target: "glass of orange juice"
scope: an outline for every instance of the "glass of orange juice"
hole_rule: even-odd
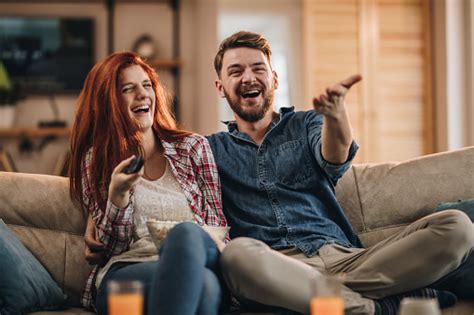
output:
[[[143,285],[141,281],[116,281],[112,280],[107,283],[108,294],[107,298],[108,306],[108,315],[143,315],[144,300]]]
[[[310,305],[311,315],[344,315],[344,303],[341,294],[341,282],[338,277],[331,275],[324,275],[320,274],[315,276],[311,283],[312,287],[312,297],[310,301]]]

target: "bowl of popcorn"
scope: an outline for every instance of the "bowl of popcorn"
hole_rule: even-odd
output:
[[[161,244],[166,237],[170,230],[176,225],[182,222],[180,221],[164,221],[152,219],[151,220],[147,220],[146,224],[151,237],[157,249],[159,249],[161,245]]]
[[[153,219],[149,219],[146,223],[148,230],[153,241],[158,250],[159,249],[163,241],[171,229],[178,224],[185,221],[165,221]],[[203,225],[205,226],[199,226],[204,229],[214,240],[218,239],[219,240],[224,241],[229,231],[229,227]],[[198,224],[193,221],[188,221],[191,222]]]

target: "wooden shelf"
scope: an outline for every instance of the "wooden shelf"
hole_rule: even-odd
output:
[[[155,68],[160,69],[178,69],[182,66],[182,62],[181,60],[169,59],[157,59],[149,61],[149,65]]]
[[[0,128],[0,138],[31,137],[44,137],[48,136],[67,137],[70,135],[71,129],[67,127],[61,128],[25,128],[16,127],[12,128]]]
[[[129,4],[147,4],[149,3],[154,4],[159,3],[163,3],[167,4],[170,3],[170,0],[115,0],[116,3],[120,3],[120,4],[124,3]]]
[[[55,3],[68,4],[73,3],[71,4],[78,3],[100,3],[98,4],[104,3],[104,0],[20,0],[22,1],[14,0],[0,0],[0,3],[19,3],[17,2],[26,3],[30,3],[28,4],[35,3],[41,4],[48,3]]]
[[[106,3],[106,0],[20,0],[22,1],[14,0],[0,0],[0,3],[16,3],[20,2],[29,3],[60,3],[64,4],[77,3],[100,3],[98,4]],[[166,4],[171,3],[170,0],[114,0],[115,3],[126,4],[151,4],[162,3]]]

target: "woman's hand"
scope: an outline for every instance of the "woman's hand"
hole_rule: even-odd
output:
[[[209,232],[210,231],[206,231],[210,237],[215,243],[220,253],[221,252],[222,252],[225,246],[225,243],[214,234]]]
[[[110,182],[108,195],[109,199],[113,204],[119,208],[125,208],[128,204],[130,199],[130,195],[129,191],[138,180],[144,173],[144,166],[136,173],[128,174],[123,173],[123,170],[128,166],[135,156],[134,155],[119,163],[114,169],[111,176],[111,182]]]
[[[96,229],[95,224],[90,214],[88,214],[87,224],[84,236],[85,246],[85,251],[84,253],[86,261],[91,265],[102,264],[105,258],[105,247],[99,240]]]

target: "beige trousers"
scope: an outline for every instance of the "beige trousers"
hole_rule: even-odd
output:
[[[263,242],[249,238],[237,238],[229,243],[222,253],[221,263],[225,280],[235,295],[264,304],[281,307],[304,313],[309,313],[309,301],[311,297],[311,282],[327,273],[345,273],[345,279],[341,289],[346,314],[374,314],[373,300],[427,286],[457,268],[463,261],[474,246],[474,237],[473,224],[465,214],[456,210],[449,210],[427,216],[411,224],[397,233],[373,246],[363,249],[346,248],[335,244],[324,245],[314,257],[307,257],[297,249],[273,250]]]

